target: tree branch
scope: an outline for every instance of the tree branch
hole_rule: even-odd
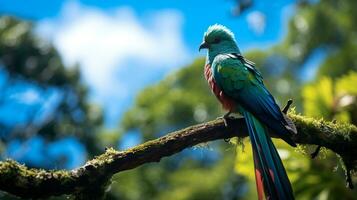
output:
[[[225,139],[233,137],[245,137],[248,135],[246,126],[243,118],[229,119],[229,128],[225,127],[224,123],[222,119],[218,119],[205,123],[196,125],[174,132],[168,134],[155,140],[149,141],[125,151],[117,151],[111,148],[107,149],[105,153],[89,161],[83,166],[71,171],[48,171],[36,169],[30,169],[11,160],[0,162],[0,189],[20,197],[33,198],[40,198],[64,194],[73,194],[78,199],[85,199],[86,191],[90,191],[91,197],[103,195],[106,187],[110,182],[112,175],[119,172],[132,169],[149,162],[159,162],[163,157],[167,157],[198,144],[220,139]],[[318,120],[291,113],[288,116],[293,120],[299,133],[293,136],[293,140],[299,144],[310,144],[319,145],[327,148],[339,154],[343,160],[347,169],[346,174],[353,170],[357,169],[357,128],[353,125],[329,122],[322,120]],[[92,194],[94,190],[98,194]]]

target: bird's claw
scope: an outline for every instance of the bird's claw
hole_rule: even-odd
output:
[[[228,120],[229,116],[231,113],[231,111],[228,112],[222,116],[220,117],[218,117],[218,119],[222,119],[224,123],[225,127],[228,127]]]

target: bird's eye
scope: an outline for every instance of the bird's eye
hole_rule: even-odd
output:
[[[216,44],[220,42],[221,40],[219,38],[215,38],[213,42],[213,44]]]

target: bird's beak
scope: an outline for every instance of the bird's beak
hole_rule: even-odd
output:
[[[199,47],[199,51],[202,49],[206,49],[210,46],[206,43],[204,42],[206,41],[202,42],[200,46]]]

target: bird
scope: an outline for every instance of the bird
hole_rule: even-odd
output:
[[[287,200],[294,199],[292,187],[284,167],[277,151],[269,135],[269,131],[273,133],[282,139],[290,145],[296,148],[296,144],[292,139],[292,135],[297,133],[294,123],[281,111],[274,98],[265,86],[263,82],[262,74],[257,70],[254,63],[242,56],[234,36],[233,32],[223,25],[216,24],[208,27],[207,31],[204,33],[203,40],[199,47],[199,52],[203,49],[207,49],[206,62],[204,68],[204,75],[212,92],[217,98],[227,112],[223,117],[226,125],[228,117],[232,113],[239,113],[244,117],[252,147],[254,163],[257,192],[259,200],[264,199],[274,199]]]

